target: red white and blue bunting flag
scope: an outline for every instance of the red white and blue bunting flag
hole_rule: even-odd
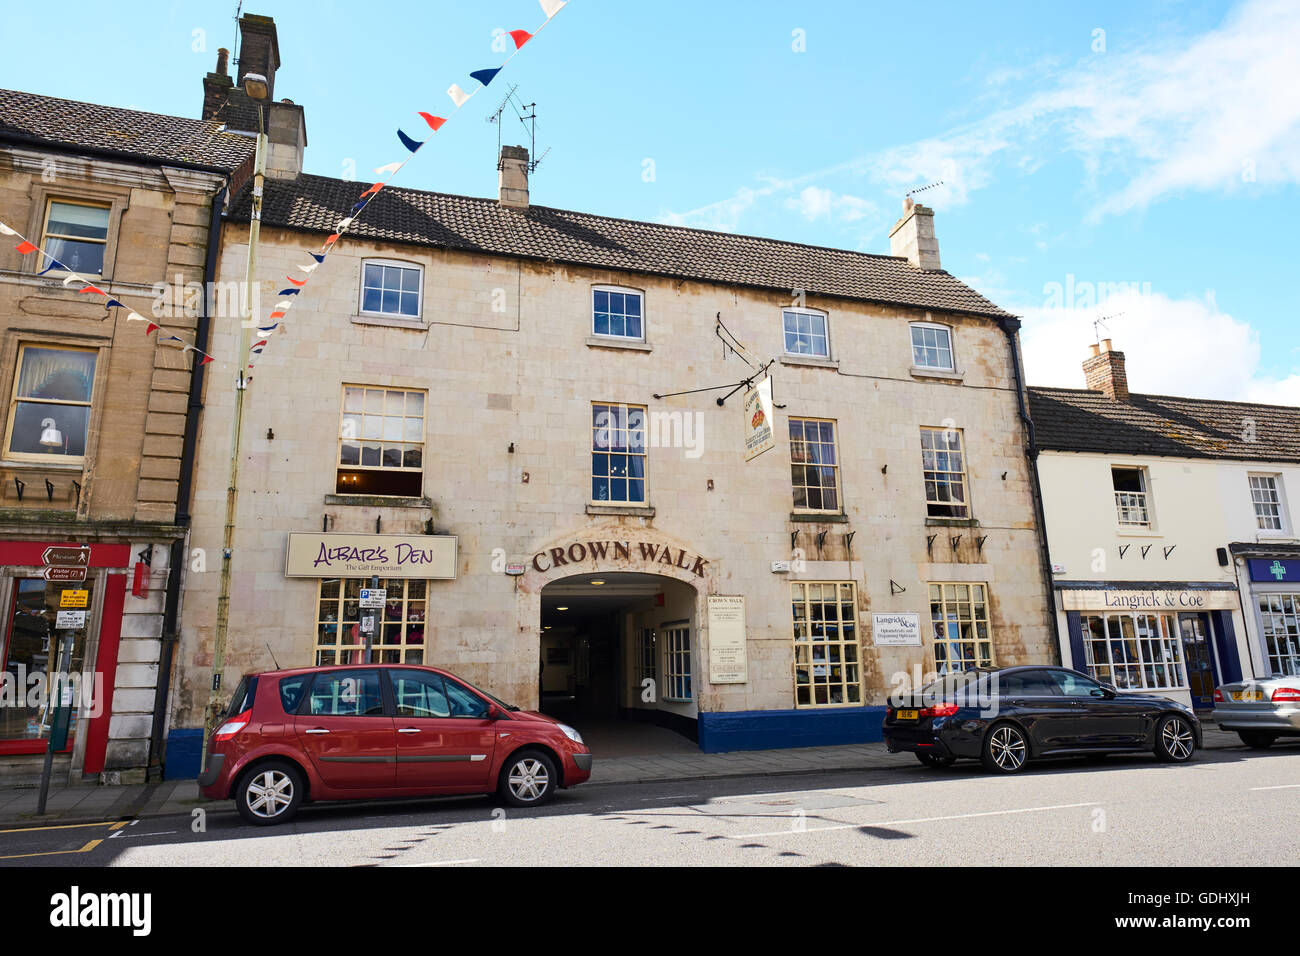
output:
[[[207,364],[214,361],[214,357],[155,322],[132,310],[122,302],[94,284],[92,280],[74,272],[41,247],[29,240],[16,230],[0,220],[0,235],[19,239],[16,249],[23,257],[38,252],[51,264],[36,275],[43,275],[55,269],[68,273],[61,282],[65,288],[71,288],[74,283],[85,283],[75,291],[79,294],[89,294],[101,296],[108,311],[118,307],[126,311],[128,321],[146,321],[146,336],[157,330],[167,333],[164,340],[182,342],[182,354],[192,351],[200,356],[200,364]]]
[[[276,303],[265,326],[259,328],[263,333],[278,326],[298,299],[288,297],[297,297],[339,241],[352,227],[368,206],[428,141],[428,137],[418,140],[400,128],[395,132],[399,141],[409,154],[406,158],[377,167],[374,172],[380,178],[362,192],[345,217],[335,225],[334,232],[325,239],[319,252],[308,253],[314,261],[296,266],[306,277],[300,281],[286,276],[292,287],[277,293],[282,300]],[[568,0],[538,0],[547,19],[535,31],[513,30],[508,33],[515,44],[515,49],[500,66],[473,71],[468,75],[479,84],[468,92],[455,82],[446,90],[455,107],[449,116],[444,117],[423,111],[416,112],[433,133],[437,133],[478,91],[486,87],[520,50],[546,26],[566,4]],[[262,354],[268,342],[261,342],[249,350],[254,354]]]

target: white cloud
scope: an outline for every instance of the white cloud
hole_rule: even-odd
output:
[[[1233,11],[1218,27],[1199,36],[1165,38],[1126,52],[1096,53],[1067,68],[1055,69],[1049,59],[1010,71],[992,71],[989,82],[999,87],[1013,80],[1034,83],[1041,91],[960,127],[922,140],[898,145],[785,180],[767,180],[761,188],[743,187],[726,199],[687,212],[667,214],[666,222],[732,228],[763,198],[802,192],[783,201],[806,205],[807,186],[844,175],[897,196],[918,186],[942,181],[943,185],[924,193],[926,204],[945,209],[966,203],[971,193],[992,182],[1001,163],[1018,175],[1032,174],[1058,153],[1075,157],[1095,198],[1090,217],[1094,220],[1136,209],[1189,190],[1233,193],[1245,189],[1300,183],[1300,4],[1290,0],[1251,0]]]
[[[810,221],[821,219],[836,219],[843,222],[854,222],[870,216],[876,217],[879,211],[875,203],[865,199],[847,194],[837,194],[829,189],[812,186],[807,186],[798,195],[787,198],[784,204],[786,208],[799,212],[804,218]]]
[[[1081,366],[1094,339],[1093,320],[1102,315],[1112,315],[1100,337],[1112,337],[1116,349],[1125,352],[1128,383],[1133,392],[1295,405],[1300,405],[1300,373],[1274,378],[1261,369],[1261,348],[1257,333],[1245,322],[1219,310],[1211,293],[1203,299],[1173,299],[1133,288],[1105,298],[1096,308],[1070,308],[1051,305],[1021,310],[1026,373],[1029,384],[1078,388],[1085,387]]]

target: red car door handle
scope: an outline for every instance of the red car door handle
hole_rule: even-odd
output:
[[[311,729],[307,729],[305,732],[309,734],[327,734],[331,732],[327,729],[319,728],[313,728]]]
[[[398,731],[400,733],[412,734],[422,732],[417,728],[399,728]]]

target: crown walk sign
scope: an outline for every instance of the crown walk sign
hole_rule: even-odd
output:
[[[749,461],[775,446],[774,418],[773,413],[772,384],[771,378],[765,378],[762,382],[745,393],[743,405],[745,434],[745,460]]]

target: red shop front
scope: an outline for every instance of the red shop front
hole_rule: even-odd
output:
[[[82,543],[42,540],[6,540],[0,542],[0,678],[0,756],[44,754],[51,724],[53,703],[48,692],[50,672],[62,670],[72,678],[73,710],[67,746],[62,752],[71,757],[71,769],[88,775],[103,772],[108,741],[131,549],[129,543]]]

